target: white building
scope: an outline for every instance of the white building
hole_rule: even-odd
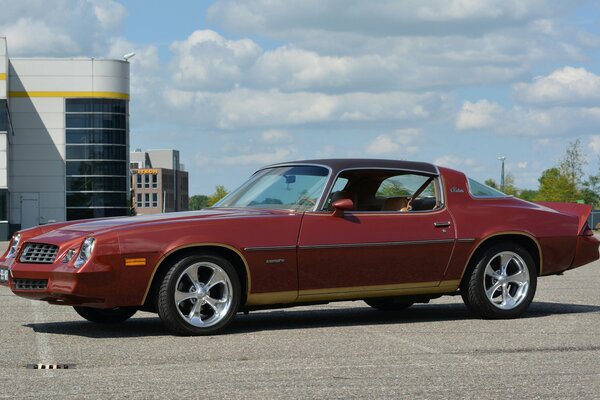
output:
[[[95,217],[127,215],[131,206],[128,156],[129,152],[129,63],[125,61],[87,58],[60,59],[52,58],[10,58],[7,49],[7,40],[0,37],[0,240],[5,240],[15,230],[51,222]]]

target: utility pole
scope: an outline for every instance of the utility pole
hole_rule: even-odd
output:
[[[506,158],[505,156],[501,156],[497,159],[501,161],[501,183],[500,181],[501,191],[505,192],[504,191],[505,187],[505,162]]]

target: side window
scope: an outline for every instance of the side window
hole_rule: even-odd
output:
[[[478,182],[468,177],[469,189],[472,196],[476,197],[487,198],[491,198],[506,197],[507,195],[499,191],[488,186]]]
[[[329,210],[333,210],[332,202],[338,199],[336,198],[343,195],[343,191],[347,184],[349,179],[342,177],[338,177],[335,182],[325,203],[324,209]]]
[[[435,185],[433,180],[430,180],[430,177],[426,176],[410,174],[391,176],[384,180],[379,187],[376,194],[377,197],[385,198],[396,197],[411,197],[421,188],[421,192],[418,196],[419,198],[428,197],[435,197]],[[421,187],[427,183],[424,189]]]
[[[375,196],[383,201],[381,211],[397,211],[404,212],[433,210],[437,205],[435,185],[435,179],[431,177],[427,176],[412,174],[403,174],[392,176],[382,181]]]
[[[414,211],[426,211],[435,209],[440,204],[437,195],[437,178],[433,176],[409,173],[398,170],[365,169],[363,170],[351,170],[343,172],[334,183],[323,209],[327,211],[333,210],[332,204],[337,200],[343,198],[351,199],[354,204],[354,211],[370,212],[393,211],[403,212]]]

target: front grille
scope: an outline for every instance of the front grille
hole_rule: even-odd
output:
[[[20,262],[25,263],[37,263],[52,264],[56,258],[58,253],[59,247],[55,245],[39,243],[28,243],[25,247],[22,253],[20,258]]]
[[[48,280],[40,280],[22,279],[18,279],[14,278],[13,281],[13,285],[14,289],[19,290],[45,290],[48,285]]]

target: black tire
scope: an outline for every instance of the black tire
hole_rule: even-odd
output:
[[[505,319],[518,317],[528,308],[534,297],[537,284],[537,273],[535,263],[530,253],[523,247],[515,243],[506,242],[492,245],[483,251],[474,259],[463,280],[460,291],[465,304],[470,311],[480,317],[488,319]],[[503,256],[511,260],[506,262],[507,266],[503,275],[497,271],[502,270]],[[489,270],[496,275],[485,274],[489,264]],[[522,282],[513,281],[517,275]],[[494,290],[494,285],[505,283]],[[506,296],[503,288],[506,284]],[[505,297],[509,299],[504,305]],[[487,288],[490,294],[486,293]]]
[[[241,285],[237,271],[229,261],[220,256],[212,254],[188,256],[176,262],[166,274],[158,290],[158,313],[162,321],[168,329],[178,334],[187,336],[210,335],[219,333],[231,323],[237,312],[240,305],[241,295]],[[223,277],[223,283],[215,284],[212,289],[208,288],[212,276],[207,273],[211,272]],[[189,293],[196,295],[196,298],[181,300],[177,305],[175,299],[176,293],[183,294]],[[228,299],[224,304],[228,307],[219,312],[208,301],[220,305],[222,299]],[[192,275],[195,269],[198,281],[194,284],[186,271],[191,271]],[[205,326],[199,326],[204,317],[206,322]],[[199,290],[195,285],[202,286]],[[193,311],[198,306],[197,312]],[[220,297],[218,300],[214,296]]]
[[[391,297],[387,298],[373,298],[364,300],[366,304],[378,310],[385,311],[401,311],[410,307],[415,303],[396,297]]]
[[[121,323],[129,319],[137,312],[137,308],[122,307],[124,308],[102,309],[88,307],[74,306],[74,310],[83,318],[91,322],[106,324],[114,324]]]

